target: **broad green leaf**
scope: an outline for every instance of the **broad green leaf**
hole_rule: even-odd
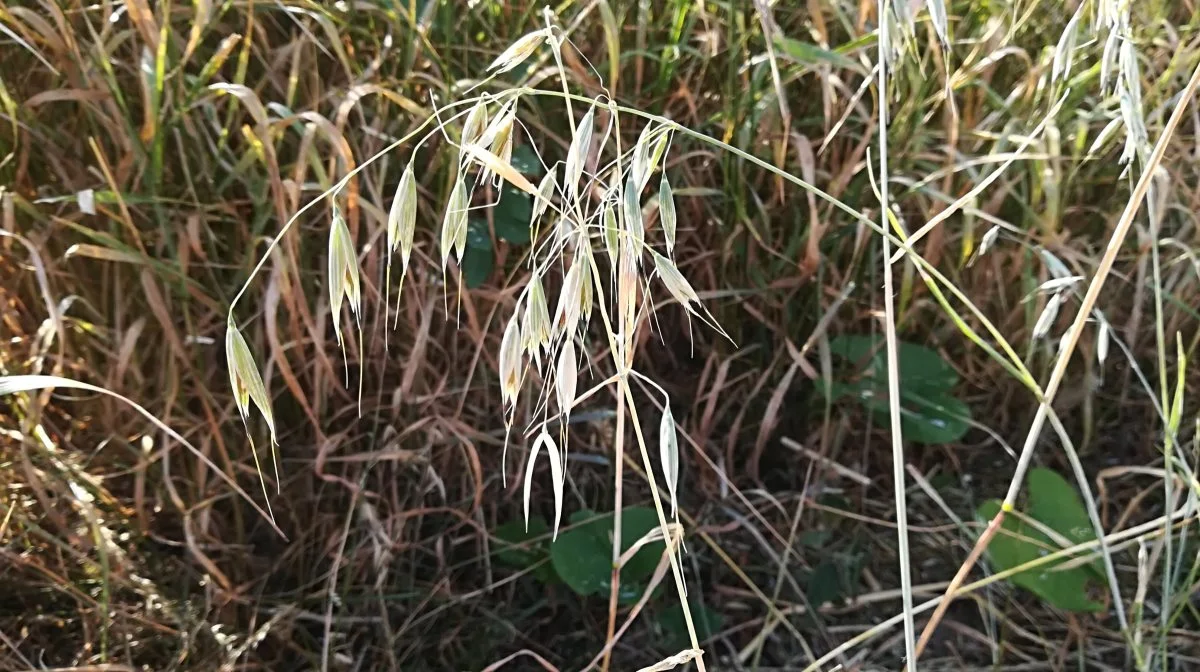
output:
[[[547,556],[548,552],[546,541],[550,531],[546,522],[541,517],[532,517],[529,522],[528,533],[522,520],[511,521],[496,528],[494,536],[501,542],[495,545],[495,555],[498,562],[521,569],[527,568]],[[546,538],[539,541],[535,541],[542,537]]]
[[[943,394],[925,396],[902,388],[901,393],[901,423],[903,434],[906,439],[925,444],[941,444],[954,442],[962,438],[970,428],[969,420],[971,416],[970,409],[965,403],[953,397]],[[889,422],[890,416],[885,403],[882,411],[875,411],[878,423],[885,425]],[[877,400],[885,399],[883,396],[876,396]]]
[[[945,393],[960,381],[956,370],[935,351],[926,347],[904,341],[897,341],[898,366],[903,386],[918,385],[922,387],[935,386],[942,387]],[[886,380],[887,364],[885,341],[882,335],[842,335],[831,339],[829,345],[831,353],[861,367],[862,375]]]
[[[959,440],[970,429],[970,407],[950,394],[959,378],[957,372],[934,351],[926,347],[901,341],[897,344],[898,366],[900,372],[901,424],[905,438],[924,444],[941,444]],[[887,368],[883,337],[845,334],[830,341],[830,352],[855,366],[850,382],[831,381],[828,387],[820,387],[831,399],[853,398],[873,414],[877,423],[886,427],[890,421],[886,382]]]
[[[543,174],[544,170],[537,156],[530,146],[525,143],[514,148],[510,162],[513,167],[523,174],[539,177]]]
[[[462,263],[463,279],[466,286],[473,289],[482,285],[491,274],[494,266],[494,258],[490,234],[485,221],[477,219],[471,219],[467,227],[467,244]]]
[[[665,638],[664,648],[672,651],[689,647],[689,642],[685,618],[681,606],[677,602],[663,610],[655,619],[662,631]],[[724,623],[723,615],[694,600],[689,600],[689,606],[698,639],[702,642],[710,638],[722,630]]]
[[[827,603],[840,600],[843,596],[840,573],[837,564],[830,560],[826,560],[817,565],[810,576],[805,592],[813,607],[818,608]]]
[[[560,533],[558,540],[551,545],[551,557],[556,573],[579,595],[607,594],[611,585],[612,559],[612,513],[599,515],[591,511],[583,510],[571,515],[572,528]],[[621,573],[621,585],[630,587],[629,591],[622,589],[622,599],[626,592],[641,594],[635,587],[644,582],[653,572],[664,549],[662,541],[644,545],[625,565]],[[639,539],[659,524],[654,510],[644,507],[627,507],[622,513],[622,551],[627,550]]]
[[[522,520],[511,521],[496,528],[494,535],[499,542],[494,545],[496,562],[522,570],[533,567],[531,575],[544,583],[556,583],[558,578],[549,559],[550,528],[542,517],[532,517],[529,522],[528,533]]]
[[[501,199],[493,209],[494,224],[497,236],[507,242],[517,245],[525,245],[531,242],[530,225],[533,207],[532,197],[506,183],[501,190]]]
[[[1029,475],[1029,516],[1075,543],[1095,538],[1078,494],[1061,476],[1048,469],[1034,468]],[[1074,612],[1098,612],[1104,608],[1103,604],[1090,599],[1088,588],[1099,575],[1099,568],[1094,564],[1063,569],[1064,561],[1057,561],[1015,574],[1010,580],[1056,607]],[[988,553],[996,569],[1002,571],[1015,568],[1061,548],[1037,529],[1012,515],[1005,517],[1001,530],[989,544]],[[997,500],[988,500],[978,507],[977,516],[980,521],[989,521],[1000,511],[1001,503]]]
[[[1054,530],[1074,544],[1090,542],[1096,538],[1093,526],[1076,488],[1056,471],[1042,467],[1031,468],[1027,478],[1029,493],[1029,515]],[[1103,564],[1097,560],[1088,566],[1092,568],[1097,578],[1104,578]]]

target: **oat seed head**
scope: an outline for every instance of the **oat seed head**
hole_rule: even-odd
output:
[[[556,310],[554,328],[556,336],[570,338],[577,326],[580,318],[582,282],[582,265],[577,255],[564,277]]]
[[[636,188],[636,184],[631,175],[626,185],[623,199],[625,231],[631,242],[633,255],[639,265],[644,244],[645,232],[642,211],[640,203],[640,190]]]
[[[469,203],[469,197],[464,177],[459,175],[452,190],[443,220],[440,238],[443,270],[445,269],[452,254],[456,255],[456,260],[460,262],[465,248],[465,237],[467,226],[467,210]]]
[[[1074,53],[1077,37],[1079,22],[1086,3],[1081,3],[1065,28],[1056,46],[1053,56],[1051,78],[1052,82],[1068,78],[1074,57]]]
[[[618,246],[620,231],[617,215],[616,205],[609,203],[604,206],[602,217],[603,237],[606,252],[615,271],[618,261]]]
[[[663,230],[668,256],[673,253],[676,238],[677,216],[672,188],[667,177],[665,171],[660,184],[659,197],[659,206],[660,220]]]
[[[361,288],[358,264],[353,241],[346,223],[335,204],[330,231],[328,257],[328,281],[331,312],[335,334],[339,346],[344,346],[340,323],[341,309],[344,300],[348,302],[355,321],[359,320],[361,313]]]
[[[502,399],[511,410],[515,405],[519,394],[521,378],[522,351],[516,313],[514,313],[507,325],[502,338],[499,356],[499,365],[501,380]]]
[[[564,340],[555,369],[557,401],[564,420],[569,419],[572,406],[575,400],[577,388],[577,363],[575,346],[573,338],[568,337]]]
[[[550,35],[550,28],[544,28],[524,35],[516,41],[503,52],[488,66],[488,70],[498,74],[507,72],[515,68],[530,56]]]
[[[276,428],[269,396],[246,341],[231,318],[227,321],[226,342],[226,353],[230,384],[235,396],[235,402],[244,423],[248,421],[251,402],[259,410],[268,426],[272,444],[277,444]]]
[[[557,186],[554,169],[550,169],[539,183],[533,205],[531,224],[531,230],[537,230],[536,224],[551,204],[554,193]]]
[[[552,336],[546,296],[540,277],[535,273],[529,281],[525,309],[525,323],[528,327],[528,333],[523,335],[522,344],[524,349],[531,354],[535,354],[538,347],[548,351]]]
[[[477,143],[484,132],[488,125],[487,100],[483,96],[472,108],[465,119],[462,133],[461,142],[464,147]]]
[[[1063,294],[1056,293],[1051,296],[1042,312],[1033,329],[1032,340],[1036,341],[1044,337],[1048,334],[1053,323],[1058,314],[1059,309],[1061,305]]]
[[[594,131],[594,117],[595,107],[591,106],[578,125],[574,130],[574,135],[565,160],[565,185],[570,193],[577,195],[579,183],[583,175],[584,167],[591,149],[592,139]]]
[[[677,519],[677,492],[679,472],[679,455],[678,438],[668,396],[665,403],[659,431],[660,460],[671,501],[672,517]]]
[[[532,481],[537,458],[543,446],[547,449],[550,465],[555,507],[555,519],[552,538],[556,540],[557,534],[561,521],[564,478],[562,464],[558,447],[548,432],[544,428],[534,442],[528,459],[523,486],[523,499],[526,530],[528,532],[529,513]]]

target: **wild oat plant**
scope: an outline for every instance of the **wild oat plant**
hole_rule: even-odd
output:
[[[550,49],[563,85],[562,93],[518,88],[482,93],[440,106],[421,130],[376,154],[291,218],[280,231],[230,307],[226,347],[231,383],[243,421],[248,420],[252,404],[264,418],[275,443],[275,421],[263,382],[234,317],[234,308],[274,248],[304,211],[325,201],[330,212],[327,283],[334,333],[347,362],[342,319],[346,305],[362,340],[363,294],[355,243],[339,207],[342,187],[356,174],[390,151],[408,151],[409,159],[391,203],[386,224],[385,325],[395,256],[399,256],[397,295],[409,271],[418,227],[418,196],[413,165],[430,140],[440,134],[458,154],[453,186],[438,225],[438,255],[447,296],[456,274],[461,281],[470,212],[493,205],[480,202],[481,187],[504,182],[534,198],[530,226],[534,245],[525,261],[530,273],[503,331],[498,358],[507,440],[532,442],[523,478],[524,512],[528,522],[534,472],[543,450],[548,460],[554,503],[554,536],[561,525],[569,419],[575,406],[610,386],[617,388],[618,412],[615,454],[623,455],[625,411],[629,414],[661,526],[633,545],[666,539],[666,555],[682,605],[687,603],[678,555],[683,531],[678,523],[679,451],[669,394],[633,368],[639,329],[653,328],[654,294],[663,292],[693,317],[724,334],[679,268],[675,255],[677,217],[672,186],[663,166],[676,125],[663,118],[649,117],[633,147],[622,147],[622,109],[606,96],[591,99],[570,93],[562,66],[562,49],[571,46],[547,12],[546,27],[520,38],[487,68],[491,74],[476,90],[545,49]],[[519,114],[524,96],[557,96],[571,120],[581,110],[564,160],[544,164],[546,175],[536,186],[512,165],[513,149],[524,129]],[[640,428],[630,380],[634,376],[663,396],[656,464]],[[598,332],[612,354],[612,374],[587,390],[579,390],[580,354]],[[613,597],[618,593],[622,459],[616,458]],[[685,605],[684,611],[692,647],[648,669],[665,669],[693,660],[703,669],[695,630]],[[518,409],[531,390],[529,421],[518,427]],[[664,506],[656,474],[661,474],[670,508]]]

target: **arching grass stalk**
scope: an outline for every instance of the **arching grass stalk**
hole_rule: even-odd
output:
[[[907,516],[906,478],[900,405],[900,388],[896,326],[895,299],[890,237],[884,234],[882,241],[885,346],[886,354],[889,421],[893,468],[893,483],[898,547],[897,551],[901,586],[906,660],[910,670],[916,671],[915,627],[913,618],[912,589]],[[877,9],[879,36],[877,54],[877,91],[879,167],[879,193],[881,226],[886,232],[892,219],[889,195],[888,150],[888,102],[887,87],[890,21],[887,0],[878,0]]]

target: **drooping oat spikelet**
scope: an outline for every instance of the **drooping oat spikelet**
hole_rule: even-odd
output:
[[[565,339],[556,367],[556,390],[560,411],[565,419],[569,419],[571,409],[575,399],[577,388],[577,362],[573,338],[569,337]]]
[[[394,252],[399,248],[402,266],[402,274],[406,274],[411,257],[415,232],[417,202],[418,198],[413,164],[410,160],[403,174],[395,195],[389,215],[387,233],[389,252]],[[391,263],[389,254],[389,268]]]
[[[679,452],[677,435],[669,397],[665,404],[665,409],[661,420],[659,434],[660,458],[667,488],[671,499],[672,517],[677,519],[677,491],[679,472]]]
[[[339,346],[344,347],[340,321],[343,300],[348,302],[356,323],[361,317],[361,288],[358,264],[353,241],[345,221],[336,205],[333,212],[328,248],[328,282],[330,304],[335,334]]]
[[[620,229],[617,216],[616,206],[610,203],[604,206],[602,218],[603,234],[604,245],[611,264],[615,272],[617,264],[618,245],[619,241]]]
[[[625,228],[625,232],[630,238],[632,245],[631,249],[635,259],[639,265],[645,238],[645,231],[640,201],[640,191],[637,187],[631,175],[625,187],[623,205],[623,221]]]
[[[584,167],[591,149],[593,132],[595,107],[590,107],[574,131],[574,135],[565,160],[565,187],[569,190],[568,193],[577,194],[579,182],[582,177]]]
[[[622,360],[625,367],[632,367],[633,353],[632,340],[637,311],[638,269],[637,257],[633,252],[634,243],[628,238],[623,236],[619,244],[619,253],[617,277],[617,308],[619,332],[623,349]]]
[[[1120,34],[1117,30],[1112,30],[1106,40],[1101,59],[1100,91],[1103,95],[1108,92],[1112,73],[1112,69],[1116,66],[1118,54],[1118,47],[1120,43]]]
[[[408,269],[414,240],[417,203],[417,192],[413,164],[411,159],[403,174],[394,196],[388,217],[386,230],[387,236],[386,274],[385,279],[385,325],[387,320],[388,299],[387,294],[390,289],[390,278],[393,255],[399,247],[402,265],[400,285],[402,289]]]
[[[506,163],[511,163],[513,128],[515,121],[516,98],[513,98],[502,105],[500,109],[490,122],[474,144],[484,148],[501,158]],[[491,170],[485,167],[481,174],[481,181],[487,182],[491,174]]]
[[[472,108],[465,119],[462,133],[461,142],[463,147],[478,143],[488,125],[487,100],[482,97]]]
[[[581,245],[577,248],[575,265],[580,265],[580,282],[578,303],[580,307],[580,317],[584,321],[585,329],[589,322],[592,313],[595,290],[593,283],[592,268],[594,263],[590,246],[586,245]]]
[[[555,171],[551,168],[542,179],[538,186],[534,200],[532,213],[531,226],[531,230],[536,230],[536,224],[551,203],[556,187]]]
[[[272,444],[277,443],[276,428],[270,400],[247,343],[230,316],[227,322],[226,343],[226,354],[231,388],[235,395],[235,404],[244,423],[248,421],[251,401],[258,409],[268,426]]]
[[[656,169],[664,154],[668,145],[670,132],[660,127],[655,127],[651,122],[643,130],[634,146],[631,170],[631,175],[639,193],[644,189],[651,176]]]
[[[982,237],[978,253],[979,257],[985,255],[989,249],[993,246],[999,235],[1000,231],[1000,226],[993,226]]]
[[[1047,335],[1057,315],[1062,302],[1062,294],[1057,293],[1052,295],[1035,324],[1033,329],[1032,340],[1036,341]]]
[[[1083,279],[1082,276],[1075,275],[1050,279],[1038,286],[1038,291],[1044,293],[1057,292],[1072,287]]]
[[[226,344],[226,355],[231,387],[234,392],[236,405],[251,444],[251,451],[269,513],[272,517],[266,483],[257,451],[249,431],[248,422],[249,412],[251,402],[257,407],[268,425],[272,450],[272,462],[277,488],[281,488],[277,455],[274,447],[278,445],[276,427],[269,397],[245,339],[237,328],[230,314],[227,321]]]
[[[677,217],[672,189],[667,177],[665,171],[660,184],[659,197],[659,203],[660,221],[663,229],[668,255],[672,254],[676,239]]]
[[[544,428],[534,442],[528,460],[523,487],[523,494],[524,512],[527,532],[528,527],[532,480],[537,457],[542,447],[546,447],[549,457],[555,506],[555,519],[552,538],[556,539],[561,520],[564,478],[563,469],[558,447],[548,432]]]
[[[565,274],[556,309],[554,329],[557,336],[570,338],[579,322],[582,307],[580,302],[582,287],[582,266],[578,254]]]
[[[536,351],[540,348],[548,351],[552,336],[547,301],[542,283],[538,275],[534,274],[529,282],[524,315],[524,320],[522,339],[522,346],[526,352],[536,356]]]
[[[699,304],[699,299],[694,290],[670,259],[653,251],[656,273],[674,299],[690,312],[695,312],[691,304]]]
[[[469,203],[469,197],[464,178],[460,176],[453,187],[443,220],[440,238],[443,270],[445,269],[452,254],[456,254],[456,260],[461,262],[463,252],[465,248],[465,236],[467,228],[467,211]]]
[[[1102,368],[1106,360],[1109,350],[1110,330],[1109,323],[1099,314],[1100,324],[1097,337],[1097,359]]]
[[[515,406],[519,393],[521,377],[522,350],[516,312],[507,324],[502,338],[499,356],[499,364],[502,399],[511,409]]]
[[[500,74],[511,70],[518,66],[534,52],[550,35],[550,28],[544,28],[524,35],[505,50],[488,66],[488,70]]]
[[[1051,76],[1051,82],[1057,81],[1060,77],[1065,80],[1069,76],[1073,61],[1079,23],[1085,3],[1081,3],[1065,28],[1056,46],[1053,57]]]

